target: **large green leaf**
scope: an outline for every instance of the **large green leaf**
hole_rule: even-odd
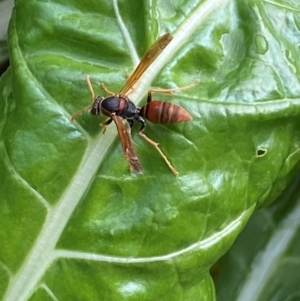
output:
[[[50,1],[18,0],[10,24],[9,37],[11,68],[1,79],[1,114],[0,261],[1,276],[0,295],[6,300],[214,300],[214,288],[208,272],[211,265],[228,250],[255,208],[270,202],[285,188],[299,167],[300,151],[299,46],[299,8],[296,2],[227,1],[223,0],[158,2],[133,0],[129,1]],[[146,134],[157,142],[180,173],[176,179],[157,152],[132,131],[132,138],[144,170],[143,176],[131,173],[123,156],[114,126],[110,125],[104,136],[99,127],[100,120],[86,112],[72,124],[69,117],[92,100],[84,76],[90,74],[97,95],[103,93],[98,84],[104,81],[110,90],[118,91],[148,46],[167,30],[175,37],[162,54],[145,73],[130,96],[134,102],[141,103],[150,84],[162,87],[184,86],[200,78],[201,83],[194,88],[171,95],[154,95],[181,105],[191,113],[193,121],[166,126],[147,124]]]

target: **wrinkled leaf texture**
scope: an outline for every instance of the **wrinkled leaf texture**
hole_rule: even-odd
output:
[[[219,267],[219,273],[216,281],[217,301],[224,301],[230,300],[235,301],[263,301],[267,300],[272,301],[280,301],[284,300],[295,301],[299,300],[300,296],[299,281],[300,283],[300,275],[298,272],[300,265],[300,241],[299,237],[300,219],[300,172],[293,182],[272,205],[261,209],[255,212],[247,225],[228,252],[214,268]]]
[[[214,300],[214,287],[208,272],[211,265],[228,250],[255,208],[271,202],[288,184],[299,167],[300,152],[299,47],[299,5],[296,1],[171,1],[61,1],[17,0],[10,24],[9,37],[11,68],[1,79],[1,116],[0,265],[0,294],[3,300],[193,300]],[[118,91],[149,45],[164,32],[172,32],[175,38],[135,86],[130,98],[138,104],[145,102],[145,94],[149,86],[174,87],[186,85],[197,79],[201,81],[195,88],[170,95],[154,95],[159,99],[172,101],[186,108],[194,118],[191,122],[162,126],[148,123],[146,133],[157,142],[180,173],[176,179],[158,153],[133,131],[132,139],[144,169],[144,175],[131,174],[123,155],[112,124],[103,136],[99,127],[100,119],[85,112],[72,124],[69,116],[92,101],[84,76],[90,75],[97,95],[104,94],[98,84],[104,82],[110,90]]]

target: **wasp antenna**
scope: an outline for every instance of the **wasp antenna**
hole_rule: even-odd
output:
[[[95,95],[91,82],[89,74],[88,76],[87,74],[86,79],[87,83],[89,87],[90,91],[92,95],[92,101],[96,100],[95,99]]]
[[[104,91],[108,94],[112,96],[116,95],[117,94],[109,90],[108,89],[104,83],[101,83],[101,86]]]
[[[79,115],[84,111],[92,107],[92,105],[87,105],[89,106],[86,106],[81,109],[75,113],[71,116],[71,122],[73,122],[77,117]]]

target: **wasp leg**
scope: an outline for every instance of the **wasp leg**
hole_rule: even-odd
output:
[[[167,158],[158,146],[158,143],[152,140],[148,137],[141,131],[140,130],[139,135],[143,138],[154,147],[156,148],[156,149],[165,161],[168,166],[175,176],[178,176],[179,172],[174,168]]]
[[[144,132],[146,128],[146,124],[144,120],[141,116],[135,120],[141,123],[141,127],[139,131],[139,135],[149,143],[156,148],[156,149],[165,161],[168,166],[176,177],[180,173],[175,169],[164,154],[158,146],[158,143],[152,140],[144,134]]]
[[[180,90],[184,90],[189,89],[193,87],[199,83],[199,80],[196,80],[196,81],[189,85],[181,87],[167,89],[161,88],[153,88],[148,91],[147,103],[151,102],[152,100],[152,93],[167,93],[171,94],[175,91]]]
[[[106,126],[110,124],[113,120],[111,117],[110,119],[109,119],[103,123],[99,124],[103,127],[103,135],[106,131]]]
[[[132,129],[134,125],[134,120],[131,119],[127,119],[128,124],[130,125],[130,129]]]
[[[130,119],[127,119],[127,121],[129,124],[131,129],[132,129],[134,124],[134,120]]]
[[[92,105],[87,105],[89,106],[86,106],[79,110],[71,116],[71,122],[73,122],[77,117],[79,115],[84,111],[92,107]]]

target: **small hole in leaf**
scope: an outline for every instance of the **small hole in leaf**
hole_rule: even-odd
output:
[[[266,149],[259,149],[256,151],[256,155],[257,157],[261,157],[266,156],[264,155],[268,152],[267,151]]]

